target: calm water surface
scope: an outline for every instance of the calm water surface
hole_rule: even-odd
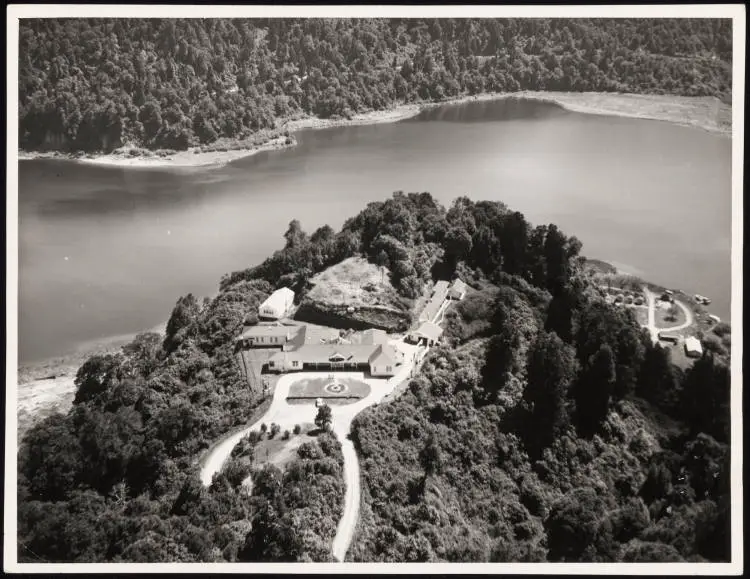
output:
[[[171,169],[109,168],[51,159],[19,162],[19,359],[23,363],[68,353],[90,340],[147,329],[167,318],[177,298],[189,292],[202,296],[215,294],[221,274],[254,265],[283,245],[283,233],[290,220],[297,217],[309,233],[325,222],[337,229],[372,200],[383,200],[397,190],[430,192],[446,206],[458,195],[502,201],[523,213],[533,224],[554,223],[583,242],[585,255],[602,258],[654,282],[712,297],[711,311],[726,319],[730,311],[731,189],[731,139],[697,130],[654,121],[576,114],[548,104],[525,101],[493,101],[431,109],[414,118],[398,123],[299,132],[295,149],[262,153],[219,168]]]

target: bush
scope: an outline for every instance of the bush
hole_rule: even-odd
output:
[[[294,434],[296,435],[300,434],[301,430],[301,428],[299,424],[295,424],[293,431]]]
[[[264,423],[262,423],[260,427],[261,433],[264,434],[265,434],[268,429],[268,426]]]
[[[290,432],[288,429],[284,431],[283,436],[283,440],[288,440],[290,437]]]
[[[280,427],[277,423],[272,423],[270,433],[270,438],[274,438],[280,431]]]
[[[724,322],[720,322],[714,326],[712,330],[714,334],[722,338],[726,335],[731,334],[731,326]]]

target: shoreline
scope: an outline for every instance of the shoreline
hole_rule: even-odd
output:
[[[90,356],[107,354],[119,352],[123,346],[131,342],[139,332],[129,334],[122,334],[84,342],[72,353],[17,365],[16,393],[17,399],[16,409],[18,442],[19,444],[24,433],[35,424],[56,412],[67,413],[72,406],[76,389],[74,381],[79,368]],[[164,334],[166,322],[145,331]]]
[[[486,93],[456,97],[437,102],[401,104],[385,111],[372,111],[356,115],[350,119],[321,119],[317,117],[307,117],[283,121],[276,130],[292,134],[304,130],[315,130],[335,127],[368,125],[397,122],[417,116],[424,110],[444,106],[518,98],[550,103],[575,113],[633,118],[666,122],[709,132],[731,138],[731,107],[714,97],[693,97],[627,93],[521,91],[510,93]],[[223,166],[233,161],[267,151],[281,150],[297,146],[296,138],[280,135],[263,144],[243,147],[241,142],[230,143],[225,146],[213,145],[220,150],[202,151],[200,147],[154,156],[131,155],[128,147],[103,155],[85,155],[54,152],[40,152],[18,151],[18,160],[49,159],[68,160],[108,167],[151,168],[201,168]]]

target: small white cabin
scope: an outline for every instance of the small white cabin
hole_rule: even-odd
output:
[[[684,347],[687,357],[697,358],[701,357],[703,353],[702,346],[700,342],[697,338],[691,336],[685,339]]]
[[[294,298],[294,292],[290,289],[286,287],[276,290],[259,306],[259,317],[269,319],[280,319],[286,316],[292,307]]]
[[[448,296],[450,299],[457,300],[462,300],[466,294],[467,290],[467,286],[460,278],[456,278],[451,285],[449,289]]]

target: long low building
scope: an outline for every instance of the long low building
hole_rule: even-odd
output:
[[[315,328],[305,325],[284,325],[280,323],[270,324],[261,323],[250,327],[234,340],[244,348],[280,348],[284,350],[291,350],[306,344],[316,344],[325,343],[335,340],[339,337],[339,333],[336,329],[322,328]]]
[[[367,371],[373,376],[394,376],[404,361],[404,356],[402,352],[387,344],[356,344],[335,343],[331,344],[305,345],[291,351],[282,351],[269,358],[268,365],[269,370],[277,372],[304,371],[327,371],[331,370],[354,371]]]
[[[446,299],[449,289],[449,282],[447,281],[441,280],[436,282],[430,299],[420,315],[419,320],[433,322],[440,308]]]

